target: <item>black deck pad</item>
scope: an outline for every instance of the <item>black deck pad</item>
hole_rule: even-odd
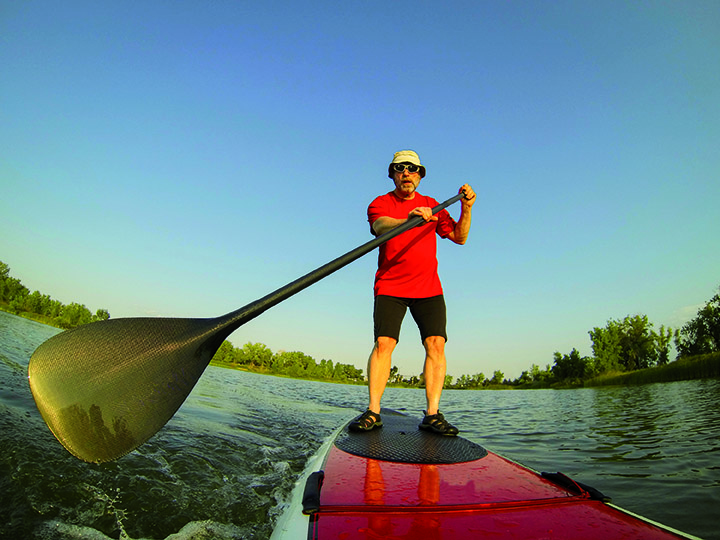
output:
[[[446,464],[459,463],[477,460],[486,456],[487,452],[483,447],[459,436],[447,437],[418,429],[419,419],[388,409],[382,409],[381,414],[384,427],[363,433],[355,433],[348,431],[347,427],[336,437],[335,444],[339,449],[354,455],[385,461],[422,464]]]

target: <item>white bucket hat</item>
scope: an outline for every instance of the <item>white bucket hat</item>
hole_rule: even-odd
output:
[[[395,153],[393,159],[388,168],[388,176],[393,179],[393,165],[400,163],[410,163],[420,167],[419,175],[424,178],[426,171],[425,167],[421,164],[420,159],[417,153],[411,150],[402,150]]]

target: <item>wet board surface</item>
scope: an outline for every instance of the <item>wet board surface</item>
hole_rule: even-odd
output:
[[[446,437],[417,429],[420,420],[388,410],[382,410],[383,428],[366,433],[350,433],[346,426],[339,430],[334,440],[323,448],[321,461],[315,463],[316,471],[306,482],[305,496],[311,493],[315,500],[305,508],[310,516],[302,516],[299,509],[276,528],[273,540],[288,538],[363,540],[368,539],[408,540],[469,538],[587,540],[645,539],[663,540],[692,537],[647,521],[599,500],[568,478],[566,485],[559,485],[532,470],[487,450],[480,445],[460,437]]]

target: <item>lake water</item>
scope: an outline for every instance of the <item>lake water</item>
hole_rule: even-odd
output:
[[[299,473],[325,437],[365,406],[366,388],[278,378],[210,367],[174,418],[144,446],[115,462],[99,465],[83,463],[69,454],[52,436],[36,409],[27,382],[27,365],[34,348],[59,331],[0,311],[0,538],[17,539],[166,539],[267,539]],[[708,540],[720,539],[720,379],[639,386],[572,390],[448,391],[443,395],[443,410],[465,437],[535,469],[563,472],[610,495],[617,505]],[[423,391],[391,388],[387,391],[382,405],[420,415],[424,404]]]

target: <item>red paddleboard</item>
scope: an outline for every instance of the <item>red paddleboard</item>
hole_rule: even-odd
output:
[[[412,540],[483,538],[529,540],[534,539],[575,540],[658,539],[696,538],[625,511],[613,505],[602,494],[559,473],[539,473],[513,462],[461,437],[445,437],[417,429],[419,420],[387,409],[382,410],[383,428],[366,433],[351,433],[344,426],[321,449],[299,483],[292,501],[275,528],[273,539]]]

